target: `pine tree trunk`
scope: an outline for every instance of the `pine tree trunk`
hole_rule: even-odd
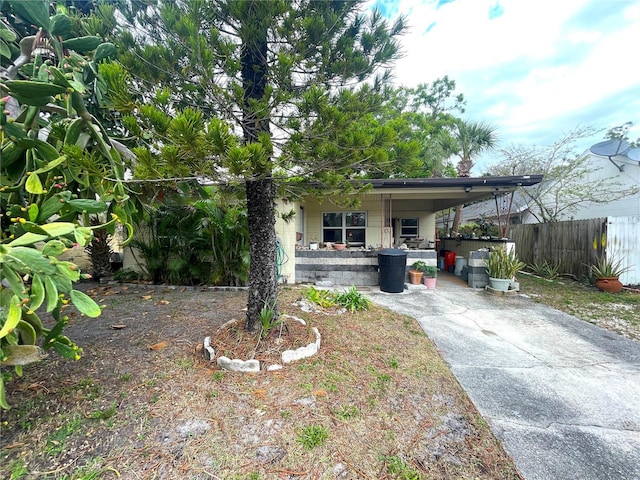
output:
[[[250,264],[249,289],[249,296],[247,306],[246,330],[251,331],[256,330],[260,312],[264,306],[274,309],[277,317],[276,296],[277,292],[275,213],[275,186],[271,177],[259,180],[246,182],[246,189],[248,216],[251,266]]]
[[[247,315],[245,327],[247,331],[256,331],[261,310],[265,307],[272,309],[277,317],[277,303],[275,208],[275,187],[271,174],[271,163],[269,158],[255,159],[251,170],[246,178],[246,189],[250,252],[249,295],[247,305]],[[253,17],[249,36],[243,39],[241,58],[241,73],[244,91],[242,125],[245,144],[259,142],[262,134],[270,134],[270,112],[268,108],[258,106],[264,99],[267,84],[268,56],[267,26],[270,19],[259,17],[263,13],[255,10],[256,4],[247,3],[248,18]]]

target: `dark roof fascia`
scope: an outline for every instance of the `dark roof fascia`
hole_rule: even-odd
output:
[[[540,183],[543,179],[543,175],[526,175],[522,176],[504,176],[470,177],[438,178],[411,179],[409,178],[389,179],[371,179],[363,181],[372,185],[374,189],[383,188],[393,188],[404,189],[460,187],[470,186],[473,187],[507,187],[530,186]]]

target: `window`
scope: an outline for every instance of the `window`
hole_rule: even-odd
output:
[[[401,228],[400,237],[409,238],[418,237],[418,218],[405,218],[401,220]]]
[[[353,246],[364,246],[366,242],[365,236],[366,220],[366,212],[345,212],[343,213],[323,213],[323,217],[322,232],[323,242],[343,242],[348,243]]]

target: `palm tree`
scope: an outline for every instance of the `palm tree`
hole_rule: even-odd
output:
[[[497,146],[498,142],[494,127],[484,122],[468,122],[461,119],[457,119],[449,135],[441,137],[443,149],[451,155],[459,156],[459,160],[456,168],[458,177],[469,177],[474,164],[473,159],[481,153],[487,150],[492,150]],[[452,232],[456,232],[460,224],[463,208],[463,204],[457,206],[452,227]]]

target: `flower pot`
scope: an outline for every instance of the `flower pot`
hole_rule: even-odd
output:
[[[508,291],[511,281],[511,279],[501,279],[489,277],[489,285],[492,289],[500,291]]]
[[[338,250],[340,251],[345,250],[346,245],[342,243],[335,243],[332,245],[333,249]]]
[[[309,246],[310,250],[318,250],[318,242],[310,242]]]
[[[436,282],[437,278],[435,277],[423,277],[423,282],[427,289],[435,289],[436,285]]]
[[[618,277],[604,277],[596,279],[595,285],[599,290],[604,291],[610,293],[617,293],[621,291],[623,287],[622,283],[619,281]]]
[[[409,270],[409,279],[411,284],[418,285],[422,283],[423,273],[422,271],[413,270]]]

